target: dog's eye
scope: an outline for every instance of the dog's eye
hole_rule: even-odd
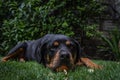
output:
[[[58,45],[53,45],[52,48],[58,48],[60,46]]]
[[[55,51],[57,47],[58,49],[59,45],[59,42],[55,41],[50,48],[51,48],[51,50]]]

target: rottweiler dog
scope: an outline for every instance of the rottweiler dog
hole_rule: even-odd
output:
[[[81,49],[80,44],[76,40],[61,34],[48,34],[39,39],[31,41],[22,42],[18,44],[13,48],[12,48],[6,56],[2,58],[2,62],[3,60],[4,62],[9,60],[10,59],[16,59],[16,58],[21,61],[35,61],[39,63],[44,65],[44,66],[49,68],[53,70],[54,71],[58,71],[56,72],[60,71],[73,69],[77,66],[82,65],[88,66],[86,67],[97,69],[95,68],[100,68],[102,67],[98,65],[93,62],[89,59],[85,57]]]

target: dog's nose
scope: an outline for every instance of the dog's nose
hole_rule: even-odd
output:
[[[64,51],[61,51],[60,58],[63,59],[69,59],[69,57],[70,57],[68,52]]]

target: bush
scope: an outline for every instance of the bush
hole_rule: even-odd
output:
[[[3,46],[5,50],[7,50],[17,43],[17,42],[22,41],[36,39],[48,33],[57,33],[64,34],[69,36],[73,36],[75,34],[74,30],[75,32],[76,27],[86,32],[84,28],[86,27],[90,28],[89,27],[95,23],[96,23],[95,17],[99,15],[102,10],[102,9],[99,3],[98,3],[93,0],[85,1],[87,0],[61,0],[45,0],[47,1],[41,0],[18,0],[1,0],[0,3],[0,7],[1,11],[0,13],[1,21],[0,25],[1,25],[0,31],[2,32],[2,37],[0,38],[1,42],[1,46]],[[93,24],[89,24],[90,19],[91,20],[94,22],[90,22]]]
[[[115,29],[109,32],[109,36],[106,36],[102,35],[101,37],[103,41],[105,44],[100,47],[102,50],[103,51],[107,51],[112,54],[113,54],[113,55],[115,59],[115,60],[119,61],[120,59],[120,50],[119,46],[120,36],[120,32],[118,28],[115,28]]]

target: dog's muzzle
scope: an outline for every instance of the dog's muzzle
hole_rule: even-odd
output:
[[[70,52],[63,50],[61,50],[60,53],[60,59],[62,64],[62,61],[65,61],[65,62],[71,60],[70,59]],[[63,62],[63,63],[64,63],[64,62]]]
[[[56,54],[53,60],[52,65],[52,69],[55,71],[60,71],[72,69],[74,65],[73,59],[70,52],[66,50],[59,50]]]

